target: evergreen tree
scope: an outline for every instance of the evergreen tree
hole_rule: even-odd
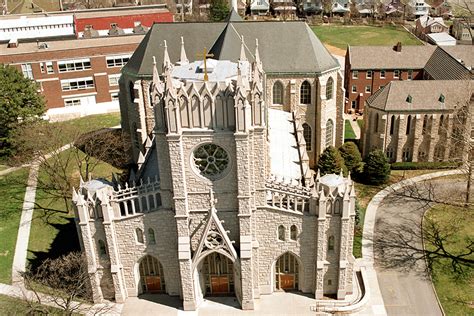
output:
[[[215,22],[219,22],[224,20],[228,15],[230,10],[229,9],[228,2],[225,0],[211,0],[209,10],[210,14],[209,16],[211,21]]]
[[[344,163],[347,168],[347,170],[354,174],[361,173],[363,168],[361,154],[357,146],[354,142],[349,141],[344,143],[339,149],[341,155],[344,160]]]
[[[34,118],[38,118],[45,112],[45,106],[43,98],[37,91],[37,86],[33,81],[24,77],[22,73],[13,67],[0,64],[0,159],[12,155],[12,139],[15,129],[23,122],[29,121]]]
[[[328,146],[323,152],[320,157],[318,163],[317,167],[322,175],[334,173],[339,174],[341,170],[345,170],[344,161],[339,152],[336,148],[332,146]]]
[[[374,184],[381,184],[386,183],[388,179],[390,174],[390,165],[383,151],[379,150],[375,150],[370,152],[365,161],[364,170],[364,177],[369,183]]]

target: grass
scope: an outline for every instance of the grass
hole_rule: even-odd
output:
[[[0,256],[0,283],[4,283],[11,284],[11,279],[12,267],[13,259],[22,207],[25,190],[25,185],[28,175],[28,169],[21,169],[19,170],[4,176],[0,177]]]
[[[432,275],[435,288],[446,315],[474,315],[474,267],[466,268],[465,274],[461,276],[453,274],[450,260],[444,259],[440,259],[433,263]],[[458,207],[434,206],[425,216],[436,222],[442,227],[456,222],[458,226],[453,231],[451,242],[447,245],[447,249],[453,252],[465,250],[469,239],[473,241],[474,237],[474,208],[468,210]],[[467,257],[474,260],[474,253]]]
[[[380,190],[389,185],[402,181],[402,180],[412,178],[421,175],[439,171],[441,170],[391,170],[390,177],[386,185],[379,186],[366,184],[355,182],[355,189],[358,203],[357,205],[359,217],[359,222],[355,228],[353,248],[353,253],[356,258],[362,258],[362,235],[365,216],[366,209],[371,200]]]
[[[356,139],[356,135],[353,129],[349,120],[345,120],[345,127],[344,138],[345,140],[352,139]]]
[[[31,311],[30,307],[26,301],[16,298],[8,297],[10,296],[0,295],[0,310],[2,311],[2,315],[7,315],[11,316],[16,315],[41,315],[41,313],[35,312],[37,313]],[[60,310],[49,306],[44,306],[42,309],[49,315],[60,315],[62,314]]]
[[[40,187],[38,187],[36,201],[40,207],[35,208],[31,229],[28,250],[28,259],[33,266],[37,266],[47,258],[55,258],[74,250],[79,250],[79,242],[77,238],[77,233],[74,220],[74,215],[71,209],[68,213],[64,200],[52,196]],[[93,175],[94,178],[107,178],[111,180],[112,172],[120,172],[108,164],[101,162],[94,168]],[[79,173],[75,165],[71,164],[68,170],[77,189],[79,182]],[[41,167],[40,169],[39,176],[41,180],[38,182],[48,181],[48,176]],[[63,157],[68,157],[68,151],[62,153]],[[53,212],[48,210],[50,209],[59,210],[59,212]],[[70,210],[70,201],[68,201]]]
[[[354,46],[373,45],[377,46],[382,45],[394,45],[398,42],[400,42],[404,45],[419,45],[421,44],[419,40],[401,27],[389,26],[380,27],[370,26],[324,26],[316,26],[312,27],[313,32],[317,35],[322,42],[342,49],[346,49],[348,45]]]

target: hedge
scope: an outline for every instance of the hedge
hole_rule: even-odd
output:
[[[455,169],[459,167],[462,163],[460,162],[397,162],[391,164],[391,169],[394,170],[413,170],[434,169]]]

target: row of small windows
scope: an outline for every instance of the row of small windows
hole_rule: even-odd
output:
[[[402,74],[402,70],[393,70],[393,78],[398,79],[400,78]],[[372,70],[367,70],[366,73],[366,79],[370,79],[374,78],[374,71]],[[359,77],[359,71],[353,69],[352,74],[352,78],[354,79],[358,79]],[[386,70],[380,70],[379,75],[380,79],[385,79],[386,77]],[[409,80],[413,79],[413,70],[408,70],[407,73],[407,79]]]
[[[75,26],[72,24],[57,24],[55,25],[48,25],[30,26],[20,27],[6,28],[2,28],[1,27],[0,32],[14,32],[29,31],[34,30],[51,29],[66,28]]]
[[[137,213],[143,213],[153,211],[158,207],[162,206],[161,193],[157,193],[155,194],[150,194],[146,197],[145,195],[140,198],[129,199],[124,201],[119,202],[119,209],[120,207],[121,216],[133,215]]]
[[[92,77],[87,77],[85,78],[77,78],[73,79],[61,80],[61,87],[62,91],[81,90],[90,88],[94,88],[94,81]]]
[[[151,228],[149,228],[147,232],[147,244],[150,245],[155,245],[156,243],[156,239],[154,230]],[[138,228],[137,227],[135,231],[136,237],[136,239],[137,243],[142,244],[146,243],[145,242],[144,237],[144,233],[142,229]]]
[[[431,130],[432,124],[433,116],[428,115],[424,115],[423,120],[422,131],[422,135],[428,134],[426,133]],[[447,125],[447,121],[444,116],[445,115],[441,115],[439,121],[438,132],[439,136],[445,132],[447,128],[446,123]],[[407,117],[405,134],[408,135],[410,134],[413,127],[412,118],[411,114]],[[373,120],[374,132],[379,133],[379,122],[380,118],[378,113],[374,113]],[[390,119],[390,124],[389,131],[390,135],[393,135],[395,131],[395,126],[396,122],[393,114]]]
[[[274,83],[272,88],[273,104],[280,104],[280,105],[284,103],[284,88],[283,84],[279,81]],[[300,86],[300,104],[311,104],[311,89],[312,91],[311,85],[306,79]],[[329,100],[333,98],[334,88],[334,81],[331,76],[326,83],[326,99]]]
[[[287,240],[286,239],[286,229],[284,225],[280,225],[279,224],[277,233],[278,235],[278,240],[283,241]],[[290,240],[296,241],[298,237],[298,230],[296,226],[297,225],[291,225],[290,230]]]

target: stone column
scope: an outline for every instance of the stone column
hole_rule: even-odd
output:
[[[249,173],[251,156],[250,147],[250,140],[247,132],[235,132],[236,151],[238,190],[238,196],[240,240],[240,249],[241,285],[241,305],[243,310],[250,310],[254,309],[253,277],[252,254],[252,211],[251,194],[250,189],[252,180]]]
[[[407,140],[406,130],[406,126],[407,122],[406,119],[406,115],[401,114],[399,117],[398,132],[398,136],[396,152],[396,157],[395,161],[398,162],[402,161],[403,153],[403,148]]]
[[[83,250],[86,256],[88,267],[88,272],[91,284],[92,296],[94,303],[101,303],[103,300],[103,296],[102,291],[100,287],[100,280],[99,275],[97,271],[97,262],[98,260],[96,256],[95,247],[92,235],[90,228],[88,212],[87,207],[82,198],[81,192],[78,194],[78,200],[76,204],[79,221],[78,225],[80,230],[83,243]]]
[[[173,196],[178,238],[178,257],[180,273],[181,287],[181,291],[183,302],[183,310],[195,310],[197,306],[195,297],[191,256],[190,239],[188,212],[187,191],[185,168],[185,161],[182,140],[182,135],[178,134],[168,134],[167,138],[168,142],[169,153],[172,181]]]
[[[446,129],[446,138],[447,140],[450,139],[452,133],[453,125],[453,114],[450,114],[445,116],[445,120],[447,120]],[[454,150],[455,152],[456,149],[452,147],[452,144],[446,141],[444,153],[444,159],[442,160],[447,161],[449,158],[452,150]]]
[[[439,140],[439,117],[437,114],[433,114],[432,123],[430,127],[430,144],[428,154],[428,161],[430,162],[434,161],[434,150]]]
[[[324,279],[326,259],[326,202],[326,198],[324,195],[324,190],[322,187],[319,199],[319,207],[317,229],[317,243],[316,274],[316,278],[315,299],[322,299],[324,294]]]
[[[418,153],[421,142],[422,143],[424,135],[423,134],[423,116],[419,114],[418,113],[415,117],[415,126],[413,132],[414,142],[413,140],[412,155],[412,161],[417,163],[418,159]]]
[[[103,225],[106,238],[106,242],[111,268],[111,272],[114,285],[115,299],[116,303],[123,303],[127,297],[127,294],[125,288],[125,283],[123,278],[122,265],[119,257],[116,236],[115,226],[113,220],[114,216],[112,207],[108,208],[108,203],[103,200],[101,206],[104,217]]]

